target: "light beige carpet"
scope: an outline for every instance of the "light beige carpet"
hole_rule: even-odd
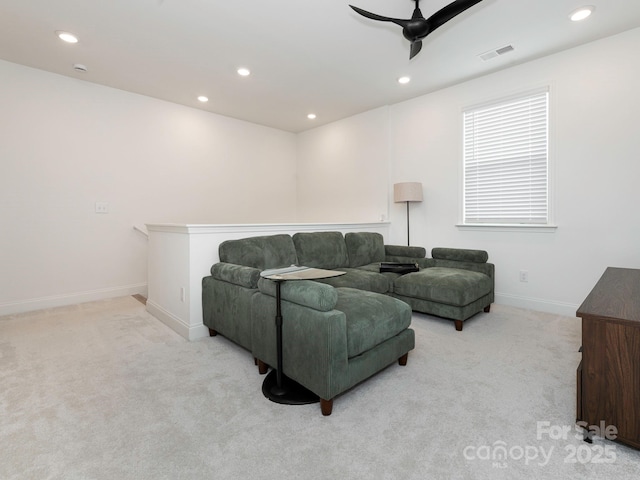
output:
[[[336,399],[331,417],[321,417],[319,405],[283,406],[267,401],[261,393],[261,379],[249,353],[220,336],[189,343],[147,313],[143,304],[128,297],[0,318],[0,479],[301,479],[496,479],[585,478],[636,479],[640,473],[640,452],[597,438],[591,446],[582,442],[574,429],[576,368],[579,360],[580,319],[538,313],[497,305],[465,323],[464,332],[456,332],[451,322],[415,313],[413,319],[417,345],[405,368],[395,364]],[[558,435],[564,426],[571,432]]]

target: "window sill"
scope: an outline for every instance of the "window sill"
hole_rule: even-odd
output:
[[[459,230],[466,231],[488,231],[511,232],[521,232],[544,233],[555,233],[558,227],[557,225],[545,225],[523,224],[456,224],[456,226]]]

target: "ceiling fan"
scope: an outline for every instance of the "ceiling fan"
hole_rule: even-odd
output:
[[[352,5],[348,5],[356,12],[365,17],[375,20],[395,23],[403,28],[403,34],[405,38],[411,42],[410,53],[410,60],[419,53],[422,47],[422,40],[433,31],[461,13],[483,0],[456,0],[441,9],[426,20],[422,14],[419,7],[419,0],[415,0],[415,8],[412,16],[409,20],[391,18],[382,16],[368,12]]]

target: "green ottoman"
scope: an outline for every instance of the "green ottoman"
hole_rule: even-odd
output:
[[[454,320],[456,329],[461,332],[465,320],[482,310],[487,312],[493,299],[493,279],[484,273],[469,270],[438,266],[421,269],[420,271],[403,275],[395,280],[393,295],[410,304],[413,310],[447,318]]]

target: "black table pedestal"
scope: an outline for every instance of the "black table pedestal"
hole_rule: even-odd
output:
[[[276,323],[277,351],[277,369],[270,372],[265,379],[262,386],[263,394],[270,400],[276,403],[292,405],[301,405],[319,402],[319,397],[298,383],[285,376],[282,372],[282,327],[281,298],[281,286],[282,280],[274,280],[276,283],[276,298],[277,310],[275,319]]]
[[[277,381],[278,371],[273,369],[265,379],[262,386],[262,392],[268,399],[276,403],[291,405],[301,405],[315,403],[319,402],[319,397],[315,394],[296,382],[283,375],[281,377],[281,382],[279,386]]]

